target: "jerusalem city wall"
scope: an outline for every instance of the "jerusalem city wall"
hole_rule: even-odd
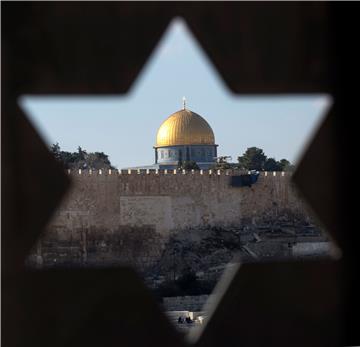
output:
[[[305,219],[309,218],[304,204],[292,187],[290,174],[278,172],[260,173],[257,182],[250,187],[234,187],[230,185],[231,176],[238,174],[233,171],[154,172],[100,171],[75,171],[69,173],[73,182],[72,187],[54,216],[43,237],[34,249],[31,258],[33,263],[44,265],[62,264],[67,266],[92,264],[97,266],[131,262],[140,268],[151,267],[158,260],[169,237],[190,228],[206,228],[217,227],[226,228],[265,224],[284,215]]]
[[[71,174],[73,181],[73,188],[63,203],[54,221],[63,225],[70,227],[85,216],[88,224],[92,226],[99,226],[109,229],[121,227],[150,227],[163,236],[167,236],[170,232],[200,225],[219,225],[224,226],[237,224],[244,219],[250,219],[254,224],[260,216],[273,215],[282,210],[288,210],[296,214],[306,215],[304,204],[291,186],[289,174],[279,172],[275,173],[261,173],[257,182],[250,187],[230,187],[230,175],[205,172],[201,174],[197,172],[184,174],[180,173],[142,174],[124,174],[102,172],[103,174],[84,172],[80,173],[76,172]]]

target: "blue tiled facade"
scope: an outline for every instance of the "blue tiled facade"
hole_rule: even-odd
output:
[[[155,164],[162,166],[168,166],[165,168],[176,168],[179,161],[195,161],[200,167],[205,169],[211,167],[215,161],[214,159],[217,155],[217,145],[180,145],[176,146],[172,146],[160,147],[155,148]]]

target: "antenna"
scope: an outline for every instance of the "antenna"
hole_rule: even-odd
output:
[[[183,110],[187,109],[186,108],[186,99],[184,95],[182,99],[183,103]]]

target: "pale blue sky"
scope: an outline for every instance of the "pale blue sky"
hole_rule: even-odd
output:
[[[76,151],[79,145],[88,151],[102,151],[109,155],[111,161],[117,168],[150,164],[154,162],[154,147],[157,129],[168,116],[182,107],[182,97],[186,96],[188,108],[203,116],[213,129],[218,146],[218,155],[231,155],[234,161],[249,147],[254,146],[261,147],[269,157],[278,159],[286,158],[294,162],[305,144],[322,119],[326,109],[330,104],[330,100],[326,95],[261,97],[263,96],[240,96],[232,94],[225,85],[183,21],[178,19],[172,22],[147,63],[126,96],[119,95],[104,97],[84,96],[52,97],[23,95],[20,104],[43,136],[48,144],[58,142],[63,150]]]

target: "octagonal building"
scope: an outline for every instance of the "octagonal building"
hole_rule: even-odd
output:
[[[217,155],[217,146],[215,143],[215,137],[212,129],[205,119],[196,113],[184,108],[172,114],[162,123],[157,132],[155,150],[155,163],[166,168],[172,169],[177,167],[180,161],[194,161],[202,169],[206,169],[212,166]]]
[[[217,144],[215,144],[215,138],[213,130],[205,119],[198,114],[186,108],[185,99],[182,109],[172,114],[164,120],[158,130],[154,147],[155,153],[155,162],[153,165],[130,168],[133,169],[174,169],[178,168],[180,162],[187,162],[192,161],[196,162],[200,169],[208,169],[213,166],[217,153]]]

